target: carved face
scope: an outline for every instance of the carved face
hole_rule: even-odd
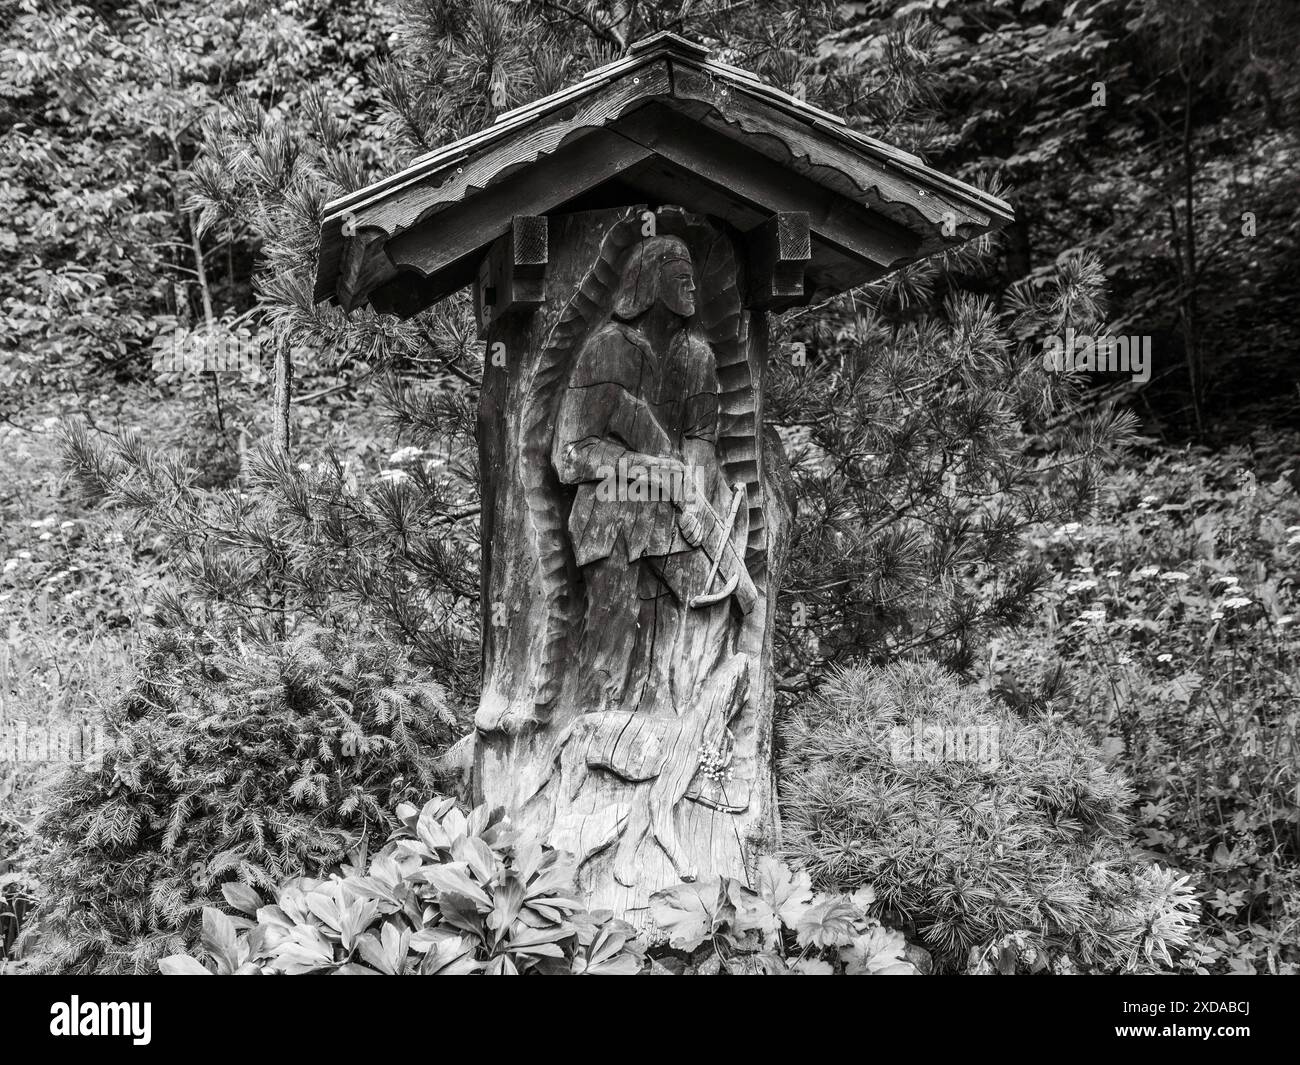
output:
[[[665,306],[675,314],[687,319],[695,313],[695,279],[690,261],[679,259],[670,259],[661,267],[660,288],[660,297]]]
[[[673,313],[687,318],[695,313],[695,283],[690,253],[684,241],[674,236],[659,235],[643,240],[632,248],[623,267],[612,310],[614,317],[628,322],[647,312],[657,303],[661,303]]]

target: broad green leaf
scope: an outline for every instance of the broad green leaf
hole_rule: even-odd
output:
[[[329,894],[323,891],[315,891],[305,894],[305,902],[307,907],[321,922],[334,931],[339,931],[341,927],[341,919],[338,905],[334,898]]]
[[[316,927],[307,925],[295,925],[285,940],[276,946],[273,953],[274,966],[291,975],[312,972],[333,964],[335,960],[332,946],[324,938]]]
[[[630,953],[624,953],[615,957],[600,961],[579,958],[575,959],[573,971],[574,975],[638,975],[641,968],[641,963],[639,959]]]
[[[519,975],[518,969],[508,955],[499,955],[490,961],[484,971],[485,975]]]
[[[524,902],[524,888],[515,877],[509,876],[493,891],[493,908],[487,919],[488,926],[496,931],[498,942],[515,923]]]
[[[720,907],[721,883],[717,877],[696,882],[680,884],[660,891],[651,896],[650,903],[651,916],[663,931],[668,934],[671,947],[688,951],[696,949],[713,932]]]
[[[792,963],[791,968],[797,973],[804,975],[834,975],[834,968],[829,962],[816,958],[803,958]]]
[[[916,975],[917,971],[913,965],[905,959],[906,941],[902,934],[877,924],[865,934],[854,936],[850,945],[841,949],[841,958],[845,961],[847,975]]]
[[[831,896],[805,910],[796,929],[797,939],[800,946],[821,949],[846,945],[852,942],[861,914],[845,896]]]
[[[480,884],[487,885],[492,879],[495,871],[496,861],[491,849],[479,838],[472,836],[465,836],[456,839],[451,848],[452,857],[457,861],[464,863]]]
[[[197,960],[187,955],[178,954],[163,958],[159,962],[159,969],[163,975],[212,975],[212,973]]]
[[[236,882],[224,884],[221,891],[227,902],[232,908],[250,916],[256,917],[258,911],[264,904],[257,892],[243,883]]]
[[[372,969],[354,962],[347,962],[333,970],[333,975],[381,975]]]
[[[432,851],[450,848],[454,837],[450,836],[444,828],[438,816],[441,804],[430,802],[421,810],[415,829],[417,837]]]
[[[398,970],[396,965],[378,936],[373,933],[368,933],[358,938],[357,946],[363,959],[370,965],[387,975],[396,975]]]
[[[474,959],[472,943],[464,937],[453,936],[441,940],[433,948],[427,952],[420,968],[421,973],[428,975],[461,975],[476,972],[482,967],[482,963]]]
[[[449,862],[438,865],[425,867],[419,876],[442,894],[456,894],[471,900],[480,907],[482,913],[492,909],[492,901],[482,888],[470,876],[464,862]]]
[[[796,931],[807,910],[815,903],[810,875],[802,869],[794,869],[773,857],[765,856],[759,859],[756,878],[755,891],[768,905],[786,928]]]
[[[204,907],[203,912],[201,941],[216,962],[219,975],[231,975],[247,957],[247,946],[241,951],[235,926],[228,916],[214,907]]]
[[[261,906],[256,914],[259,925],[266,926],[276,926],[287,930],[292,928],[294,923],[279,905]]]

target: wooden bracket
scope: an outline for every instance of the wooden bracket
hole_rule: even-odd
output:
[[[753,229],[747,236],[749,265],[749,305],[754,308],[777,310],[807,302],[805,287],[805,269],[811,258],[810,218],[806,211],[780,211]]]
[[[386,253],[387,233],[380,228],[369,226],[358,228],[352,222],[353,228],[348,235],[336,290],[338,302],[343,309],[349,312],[366,303],[372,289],[397,277],[398,271]]]
[[[475,305],[480,329],[486,328],[492,320],[513,313],[528,313],[542,305],[546,296],[545,274],[549,258],[547,217],[543,215],[519,215],[513,217],[510,228],[492,247],[480,268]]]

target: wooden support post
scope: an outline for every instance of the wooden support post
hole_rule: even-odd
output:
[[[764,440],[759,419],[767,312],[746,310],[742,282],[745,242],[708,218],[671,207],[631,207],[552,216],[546,297],[536,314],[489,315],[484,341],[500,358],[486,364],[480,420],[483,485],[484,677],[473,773],[475,800],[508,809],[516,824],[574,855],[586,900],[648,928],[650,894],[681,880],[720,874],[743,877],[774,836],[776,819],[771,754],[775,590],[788,549],[790,518],[778,441]],[[780,294],[793,284],[784,264],[778,274]],[[504,238],[492,254],[507,261],[513,256]],[[793,263],[796,240],[786,240],[784,263]]]

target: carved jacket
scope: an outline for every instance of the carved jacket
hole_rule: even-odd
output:
[[[683,444],[691,438],[717,444],[719,384],[713,354],[706,343],[682,330],[661,358],[637,329],[623,322],[611,321],[587,339],[575,360],[558,412],[552,457],[561,482],[578,486],[568,522],[577,562],[580,566],[610,556],[621,536],[629,560],[692,550],[677,528],[677,508],[670,497],[647,500],[611,499],[597,488],[619,468],[650,467],[656,458],[683,459]],[[710,498],[721,480],[714,451],[707,449],[713,467],[703,473]]]

